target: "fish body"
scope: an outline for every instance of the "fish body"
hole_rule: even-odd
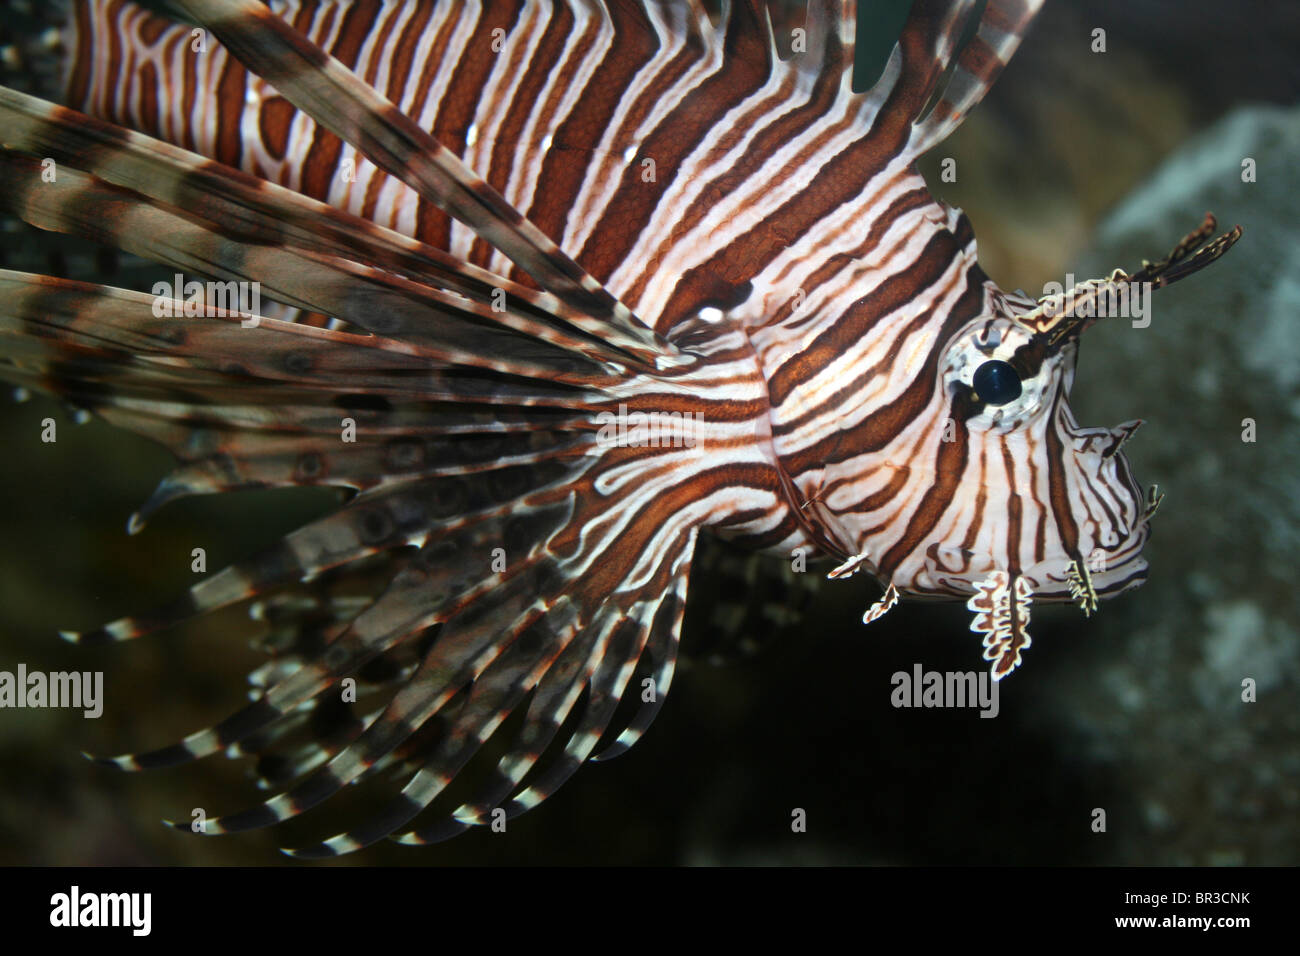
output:
[[[61,108],[12,90],[0,90],[8,210],[39,227],[92,237],[178,269],[178,282],[151,295],[17,273],[0,273],[6,379],[55,394],[170,447],[181,463],[130,522],[136,532],[159,506],[184,496],[249,487],[325,484],[354,493],[344,507],[197,585],[171,606],[69,636],[82,641],[130,639],[245,599],[271,629],[253,703],[227,720],[160,751],[109,758],[125,769],[174,763],[222,751],[266,756],[342,693],[346,712],[286,765],[288,788],[253,810],[207,821],[210,834],[269,824],[303,812],[361,776],[390,769],[408,781],[388,810],[302,854],[344,853],[400,831],[403,842],[425,843],[535,807],[587,758],[623,752],[647,729],[671,685],[692,560],[703,534],[779,559],[833,558],[836,578],[867,572],[884,591],[865,621],[912,597],[965,600],[996,680],[1021,663],[1032,601],[1072,601],[1084,609],[1140,583],[1155,494],[1139,487],[1120,448],[1139,424],[1082,429],[1067,406],[1081,336],[1102,293],[1176,280],[1223,254],[1240,230],[1211,242],[1212,218],[1158,263],[1038,300],[1002,291],[980,270],[970,221],[931,196],[915,162],[953,131],[1005,66],[1038,9],[1036,0],[916,1],[881,77],[866,92],[853,89],[854,2],[812,2],[803,20],[737,1],[712,14],[697,2],[335,3],[183,0],[177,23],[121,0],[70,4]],[[518,735],[480,793],[434,823],[404,830],[454,779],[511,713],[523,713]],[[612,719],[625,696],[641,705],[624,723]],[[375,579],[368,597],[345,593],[358,577]],[[240,283],[256,283],[259,309],[250,312]],[[354,675],[382,663],[359,695]]]

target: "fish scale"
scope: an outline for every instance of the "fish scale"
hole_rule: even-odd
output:
[[[712,535],[771,561],[832,560],[831,578],[873,576],[884,593],[863,615],[868,623],[911,597],[966,601],[995,680],[1023,662],[1032,602],[1073,602],[1086,612],[1146,577],[1142,551],[1158,496],[1136,484],[1121,448],[1138,425],[1080,428],[1067,405],[1081,337],[1103,295],[1176,281],[1220,257],[1241,235],[1206,220],[1163,259],[1038,300],[1001,290],[980,268],[970,220],[932,198],[915,162],[953,132],[1005,67],[1038,12],[1040,0],[916,0],[879,80],[854,91],[855,2],[812,0],[804,17],[737,0],[712,12],[699,2],[296,0],[175,0],[179,23],[124,0],[68,0],[62,27],[27,56],[33,87],[63,104],[0,88],[6,210],[42,228],[95,238],[203,279],[266,286],[266,316],[217,307],[54,277],[0,271],[0,378],[56,395],[168,446],[182,462],[129,524],[134,533],[159,506],[186,495],[285,485],[329,485],[355,492],[340,508],[158,610],[66,636],[83,641],[131,639],[252,598],[277,633],[245,710],[172,746],[108,759],[129,770],[217,753],[255,756],[273,794],[261,806],[208,820],[208,834],[278,823],[383,770],[406,780],[385,811],[298,853],[309,858],[353,851],[385,837],[420,845],[536,807],[585,761],[619,755],[647,731],[673,680],[691,569]],[[428,823],[420,820],[514,712],[522,721],[480,790]],[[728,628],[784,617],[767,594],[738,594]],[[335,713],[325,703],[365,674],[363,701]],[[56,92],[48,65],[61,49],[64,69]]]

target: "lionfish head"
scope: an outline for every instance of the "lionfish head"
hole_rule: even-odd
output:
[[[1200,228],[1183,239],[1168,257],[1131,275],[1120,271],[1038,300],[1034,308],[1016,308],[1015,297],[994,294],[985,301],[994,307],[958,326],[940,347],[931,390],[917,395],[909,421],[886,446],[826,468],[820,477],[824,487],[846,491],[807,501],[821,539],[849,558],[831,574],[836,578],[866,567],[887,584],[886,594],[863,618],[873,621],[900,597],[964,599],[977,616],[971,628],[985,635],[985,655],[998,679],[1015,668],[1028,641],[1029,600],[1074,602],[1091,614],[1100,598],[1138,586],[1147,576],[1143,550],[1160,496],[1155,486],[1144,493],[1120,449],[1143,422],[1135,420],[1110,428],[1079,427],[1068,404],[1082,332],[1101,317],[1130,314],[1124,303],[1187,275],[1217,258],[1241,236],[1240,226],[1207,244],[1216,224],[1209,214]]]
[[[1012,316],[990,316],[968,323],[951,338],[941,360],[938,388],[952,414],[940,424],[939,442],[965,445],[954,500],[969,503],[971,520],[937,525],[915,550],[922,566],[908,584],[913,595],[974,594],[980,583],[999,571],[1024,578],[1037,599],[1047,601],[1073,600],[1086,580],[1094,598],[1131,588],[1145,579],[1147,565],[1141,554],[1158,499],[1154,486],[1149,494],[1135,481],[1121,448],[1142,422],[1129,421],[1114,428],[1080,428],[1068,403],[1078,354],[1076,338],[1049,344],[1044,335]],[[947,476],[934,473],[932,481],[939,483]]]

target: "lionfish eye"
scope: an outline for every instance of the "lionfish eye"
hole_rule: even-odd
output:
[[[976,370],[972,380],[972,386],[977,396],[987,404],[999,406],[1007,404],[1018,398],[1022,392],[1020,377],[1009,363],[999,360],[984,361]]]

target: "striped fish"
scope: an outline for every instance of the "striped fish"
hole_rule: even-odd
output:
[[[865,571],[883,591],[863,617],[873,621],[904,597],[966,600],[995,680],[1016,669],[1027,646],[1030,601],[1075,602],[1085,611],[1144,580],[1142,551],[1159,497],[1136,484],[1121,448],[1140,423],[1083,429],[1067,406],[1080,337],[1105,297],[1182,278],[1225,252],[1241,230],[1214,239],[1211,217],[1162,260],[1038,300],[1000,290],[979,268],[970,221],[931,197],[915,163],[956,129],[1013,55],[1041,0],[916,0],[881,77],[865,92],[853,89],[854,1],[812,0],[805,15],[735,0],[710,13],[698,0],[501,0],[465,2],[174,0],[173,19],[123,0],[77,0],[57,27],[9,53],[48,100],[0,88],[4,209],[38,227],[90,238],[164,264],[187,281],[149,294],[12,271],[0,272],[0,377],[51,394],[169,447],[180,463],[129,523],[133,534],[167,501],[239,488],[319,484],[352,492],[345,505],[152,612],[65,637],[82,642],[130,640],[245,600],[266,628],[267,664],[251,675],[255,700],[225,720],[164,749],[107,759],[125,770],[174,764],[219,752],[253,756],[273,796],[253,809],[205,821],[209,835],[273,824],[304,812],[364,776],[387,772],[405,783],[390,805],[352,830],[294,853],[310,857],[349,852],[386,837],[423,845],[533,808],[585,762],[626,751],[648,727],[672,684],[691,563],[704,534],[782,562],[829,558],[834,579]],[[512,714],[512,734],[474,792],[428,823],[414,824]],[[266,300],[254,315],[232,290],[251,287]]]

